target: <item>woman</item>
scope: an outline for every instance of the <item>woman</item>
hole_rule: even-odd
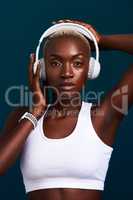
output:
[[[80,101],[79,93],[87,81],[88,65],[91,52],[89,42],[81,34],[69,32],[65,33],[58,33],[51,37],[47,41],[44,46],[44,53],[46,68],[46,85],[52,86],[57,92],[53,94],[53,104],[47,104],[46,96],[43,92],[39,82],[40,68],[38,63],[36,75],[32,71],[35,60],[35,55],[31,53],[29,68],[29,81],[31,90],[35,94],[33,99],[32,110],[26,107],[18,108],[9,116],[0,139],[0,159],[1,163],[0,168],[0,173],[2,176],[14,162],[21,153],[21,168],[28,198],[30,200],[100,200],[102,197],[102,192],[104,188],[104,183],[111,154],[113,150],[112,146],[114,142],[117,128],[125,115],[126,114],[115,107],[120,108],[122,101],[122,93],[119,95],[113,95],[123,88],[128,88],[127,92],[128,96],[128,109],[132,106],[133,100],[133,92],[132,88],[133,82],[133,70],[132,65],[119,82],[98,105],[92,107],[91,103]],[[81,24],[91,30],[95,36],[101,50],[118,50],[133,54],[133,35],[117,35],[105,36],[98,34],[94,28],[82,22],[70,20],[62,20],[57,23],[64,22],[72,22]],[[30,119],[20,117],[27,111],[32,114]],[[94,45],[90,42],[92,50]]]

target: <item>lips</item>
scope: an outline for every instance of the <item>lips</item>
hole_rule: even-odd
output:
[[[61,88],[63,86],[73,86],[75,85],[71,82],[64,82],[60,84]]]

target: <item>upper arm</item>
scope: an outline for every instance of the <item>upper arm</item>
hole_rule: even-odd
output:
[[[133,64],[126,72],[118,83],[108,94],[105,98],[103,104],[107,106],[109,110],[110,116],[115,117],[121,120],[125,115],[127,115],[130,108],[133,104]]]

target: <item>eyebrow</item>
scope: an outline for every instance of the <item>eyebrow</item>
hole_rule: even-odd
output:
[[[62,58],[62,56],[58,54],[51,54],[50,56],[51,58],[54,57]],[[82,53],[77,53],[79,54],[76,54],[72,56],[73,58],[79,56],[83,56],[81,57],[86,56]]]

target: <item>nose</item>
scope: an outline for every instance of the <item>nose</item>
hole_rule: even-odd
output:
[[[61,75],[62,78],[72,78],[74,74],[73,71],[72,67],[70,63],[65,63],[62,68]]]

